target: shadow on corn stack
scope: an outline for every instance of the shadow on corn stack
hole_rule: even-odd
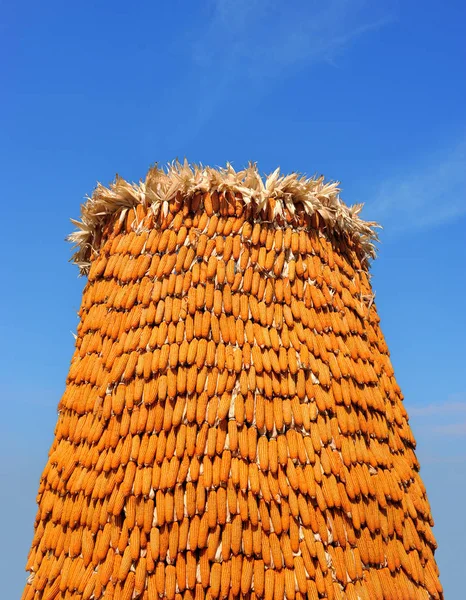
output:
[[[275,172],[263,181],[254,165],[237,174],[230,166],[220,170],[175,163],[166,170],[152,168],[144,181],[134,186],[118,178],[108,189],[100,185],[83,206],[78,231],[69,237],[78,246],[74,259],[88,279],[82,299],[76,345],[59,411],[55,437],[40,483],[35,533],[26,568],[30,573],[22,600],[107,599],[193,600],[212,599],[319,600],[424,600],[443,597],[434,555],[433,521],[414,450],[415,444],[381,330],[368,275],[369,261],[374,255],[375,225],[359,219],[360,206],[349,208],[340,201],[337,184]]]

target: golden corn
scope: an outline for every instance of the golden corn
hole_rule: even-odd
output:
[[[165,176],[155,169],[147,176],[144,204],[134,197],[134,206],[126,207],[126,184],[117,181],[112,194],[123,201],[107,213],[106,227],[78,248],[79,263],[91,262],[81,307],[76,352],[69,370],[53,447],[41,481],[38,517],[27,568],[36,574],[22,596],[26,598],[68,598],[76,591],[85,598],[165,597],[172,600],[249,596],[253,599],[359,598],[442,596],[433,550],[430,512],[413,449],[414,441],[381,332],[369,282],[367,257],[372,251],[370,230],[337,199],[337,189],[317,180],[297,182],[294,178],[276,182],[257,213],[258,187],[245,204],[240,194],[256,176],[197,170],[195,178],[188,166],[177,165]],[[151,193],[170,182],[167,201],[149,207]],[[344,217],[334,222],[336,206]],[[316,201],[326,208],[315,212]]]

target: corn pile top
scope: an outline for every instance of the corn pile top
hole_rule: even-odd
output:
[[[294,173],[286,176],[280,175],[279,168],[263,180],[255,164],[250,164],[247,169],[236,172],[229,163],[226,168],[218,169],[176,162],[164,170],[155,166],[149,170],[144,181],[137,184],[131,184],[117,176],[116,181],[107,188],[99,184],[92,195],[82,207],[81,221],[72,221],[79,229],[69,237],[78,248],[73,258],[83,274],[87,273],[90,263],[91,252],[99,249],[102,233],[112,215],[124,215],[127,209],[133,208],[140,204],[150,208],[155,217],[179,210],[181,203],[188,202],[194,197],[200,197],[206,192],[221,197],[216,209],[222,212],[224,208],[232,215],[239,210],[238,203],[247,206],[247,218],[272,222],[279,226],[293,223],[298,227],[310,227],[310,216],[316,216],[314,223],[324,225],[327,231],[349,236],[359,248],[362,264],[366,266],[367,260],[375,255],[376,223],[363,221],[359,216],[363,205],[359,204],[349,207],[340,200],[338,182],[325,183],[323,178],[307,178]]]
[[[415,444],[384,340],[366,268],[368,237],[336,234],[322,215],[325,205],[311,214],[290,205],[283,216],[268,199],[264,218],[250,218],[250,204],[230,190],[200,191],[184,196],[167,192],[154,215],[154,198],[146,202],[127,184],[119,183],[110,210],[107,196],[114,192],[101,190],[85,208],[79,263],[91,262],[80,308],[76,342],[49,457],[40,481],[35,532],[27,564],[29,575],[22,600],[214,600],[423,600],[443,598],[434,552],[433,520],[415,453]]]

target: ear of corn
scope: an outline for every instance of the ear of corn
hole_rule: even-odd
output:
[[[266,600],[336,598],[443,598],[434,553],[430,511],[413,448],[414,441],[383,339],[367,275],[368,257],[373,254],[373,229],[337,199],[337,187],[315,179],[281,178],[276,172],[262,189],[254,166],[240,173],[174,165],[166,175],[155,168],[141,186],[130,186],[120,179],[109,191],[100,186],[84,208],[82,230],[72,238],[79,245],[76,260],[89,275],[81,306],[76,347],[60,408],[54,443],[40,483],[38,518],[27,567],[32,574],[22,597],[36,600],[62,598],[166,598],[172,600],[219,598]]]

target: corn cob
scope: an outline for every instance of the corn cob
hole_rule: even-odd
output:
[[[371,292],[362,251],[368,239],[339,230],[336,237],[324,212],[310,216],[298,201],[293,215],[276,191],[265,202],[263,213],[255,212],[255,199],[246,207],[240,194],[223,181],[218,190],[176,191],[159,213],[140,203],[108,218],[99,252],[96,244],[81,308],[77,344],[61,405],[53,450],[41,481],[38,521],[27,568],[37,573],[22,597],[41,598],[69,597],[76,588],[84,598],[107,597],[226,598],[327,598],[443,597],[433,556],[430,510],[418,480],[418,463],[411,449],[414,443],[373,305],[366,311],[357,298]],[[318,199],[323,182],[308,183]],[[325,204],[334,192],[324,192]],[[283,217],[273,215],[282,206]]]

